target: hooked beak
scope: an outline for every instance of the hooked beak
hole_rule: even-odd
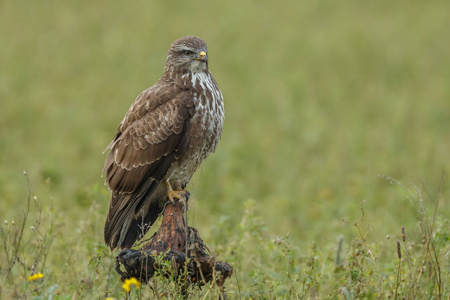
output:
[[[202,61],[207,63],[208,62],[208,58],[206,54],[206,52],[202,51],[198,54],[201,55],[197,58],[194,59],[197,60]]]

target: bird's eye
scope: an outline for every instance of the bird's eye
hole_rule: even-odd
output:
[[[189,50],[185,50],[184,53],[187,57],[188,56],[192,54],[193,52]]]

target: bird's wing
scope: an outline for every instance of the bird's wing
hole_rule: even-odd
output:
[[[182,151],[180,143],[182,139],[182,133],[186,122],[194,113],[193,100],[189,92],[184,92],[174,86],[154,86],[141,93],[130,108],[120,126],[114,139],[108,147],[111,151],[106,159],[103,171],[106,176],[106,180],[111,190],[120,193],[133,193],[142,182],[149,177],[160,181],[164,175],[157,167],[163,159],[171,154],[178,154]]]
[[[195,111],[192,94],[168,83],[158,83],[141,93],[132,105],[120,125],[115,137],[107,149],[112,149],[106,159],[103,172],[106,176],[106,181],[112,191],[112,196],[107,220],[105,226],[105,241],[112,246],[119,238],[116,233],[125,230],[125,234],[128,229],[122,228],[128,218],[136,218],[139,209],[164,177],[172,162],[182,154],[187,144],[187,140],[185,132],[186,124],[193,115]]]

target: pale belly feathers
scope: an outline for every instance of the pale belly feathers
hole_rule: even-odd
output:
[[[222,132],[224,115],[223,97],[216,84],[210,80],[210,78],[203,73],[193,74],[191,79],[195,90],[194,95],[195,114],[190,121],[187,128],[188,144],[187,148],[181,157],[174,161],[168,171],[165,178],[175,190],[184,189],[189,182],[193,174],[203,161],[210,153],[214,152],[219,141]]]

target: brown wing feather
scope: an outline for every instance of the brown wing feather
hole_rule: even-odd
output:
[[[105,162],[103,173],[106,173],[106,180],[111,190],[120,193],[133,193],[141,182],[156,165],[158,160],[174,151],[178,145],[181,138],[181,133],[186,121],[193,113],[193,100],[189,92],[183,91],[175,86],[169,86],[158,84],[145,91],[137,98],[124,118],[112,143],[108,146],[111,150]]]
[[[185,129],[188,121],[194,113],[193,98],[189,91],[182,90],[176,86],[159,82],[157,84],[141,93],[130,108],[121,124],[115,137],[107,149],[112,149],[106,159],[103,172],[106,176],[106,181],[113,192],[107,220],[105,226],[105,241],[111,248],[120,247],[130,247],[137,237],[135,232],[129,238],[130,224],[136,223],[138,211],[142,206],[144,201],[151,195],[165,175],[173,160],[182,153],[186,144]],[[151,219],[155,219],[160,211],[152,212]],[[124,240],[128,241],[126,246]],[[124,231],[124,226],[128,226]]]

